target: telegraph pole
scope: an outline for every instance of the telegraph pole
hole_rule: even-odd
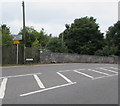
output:
[[[22,2],[23,12],[23,38],[24,50],[24,65],[25,63],[25,10],[24,1]]]
[[[120,0],[118,3],[118,21],[120,21]]]
[[[62,32],[62,47],[63,45],[63,41],[64,39],[63,38],[64,36]]]

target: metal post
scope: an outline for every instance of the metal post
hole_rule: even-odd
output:
[[[24,1],[22,2],[23,10],[23,37],[24,49],[24,65],[25,63],[25,10]]]
[[[18,51],[19,53],[18,48],[18,43],[17,45],[17,65],[18,63],[18,57],[19,59],[18,55]]]

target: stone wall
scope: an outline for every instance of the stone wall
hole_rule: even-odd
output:
[[[47,50],[40,50],[40,62],[43,63],[49,63],[53,62],[60,63],[118,63],[118,58],[116,57],[99,56],[91,55],[81,55],[77,54],[63,53],[53,53]]]

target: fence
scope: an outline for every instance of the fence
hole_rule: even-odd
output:
[[[7,64],[17,64],[17,46],[13,45],[15,46],[1,46],[0,48],[2,52],[2,65]],[[25,49],[25,56],[26,60],[28,58],[33,58],[34,61],[32,62],[36,63],[39,62],[39,49],[36,47],[31,47],[33,48],[28,47],[26,48]],[[19,45],[18,48],[18,64],[23,64],[24,62],[24,47]]]
[[[0,67],[2,64],[2,46],[0,46]]]
[[[3,46],[1,47],[2,51],[2,64],[16,64],[17,62],[17,47],[15,46]],[[19,64],[23,64],[24,60],[23,62],[23,46],[19,46],[18,49],[19,49],[18,54],[18,62]]]
[[[25,57],[26,59],[29,58],[27,59],[32,58],[34,63],[38,63],[39,61],[39,48],[37,47],[27,47],[25,50]]]
[[[40,63],[38,62],[45,63],[49,63],[53,62],[62,63],[118,63],[118,57],[110,57],[102,56],[86,55],[73,54],[67,53],[54,53],[48,50],[39,50],[39,48],[37,47],[32,47],[30,48],[26,48],[25,51],[25,58],[28,59],[26,58],[31,58],[33,59],[33,63]],[[7,64],[16,64],[17,62],[17,47],[15,46],[5,46],[1,47],[0,45],[0,50],[2,50],[2,51],[1,53],[0,51],[0,55],[2,58],[2,65]],[[23,46],[19,46],[18,58],[18,62],[19,64],[23,64],[24,62],[24,50]],[[2,53],[2,56],[1,54]]]

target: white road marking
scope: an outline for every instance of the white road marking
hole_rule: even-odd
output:
[[[118,74],[118,72],[110,70],[104,68],[100,68],[100,69],[108,71],[113,73]]]
[[[69,85],[76,84],[76,82],[74,82],[70,83],[61,85],[48,88],[47,88],[40,90],[35,91],[23,94],[19,95],[22,96],[27,96],[32,94],[39,93],[45,91],[54,89],[67,86]]]
[[[28,76],[36,74],[42,74],[40,73],[32,73],[30,74],[26,74],[20,75],[10,76],[0,77],[0,79],[5,78],[12,78],[17,77]]]
[[[94,77],[85,73],[75,70],[72,70],[75,72],[83,75],[89,78],[93,79]]]
[[[37,83],[40,88],[45,88],[45,87],[37,75],[35,73],[34,77]]]
[[[3,99],[5,94],[6,87],[7,81],[9,79],[5,78],[4,78],[1,84],[0,91],[0,99]]]
[[[120,69],[112,67],[110,67],[110,68],[118,70],[120,70]]]
[[[72,81],[65,76],[59,72],[56,73],[58,74],[63,78],[69,83],[72,83]]]
[[[111,74],[109,74],[102,72],[96,70],[90,69],[87,70],[91,71],[102,74],[109,76]]]
[[[108,78],[109,77],[119,75],[117,74],[112,74],[114,75],[104,76],[103,76],[91,79],[94,80],[104,78]]]
[[[71,70],[65,70],[61,71],[57,71],[60,72],[64,72],[73,71]]]
[[[72,70],[64,70],[60,71],[57,72],[63,72],[74,71]],[[74,69],[77,70],[86,70],[84,69]]]

